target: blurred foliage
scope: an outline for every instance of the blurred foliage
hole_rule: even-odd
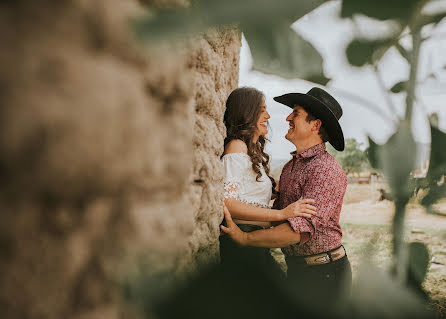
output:
[[[405,318],[434,318],[434,314],[425,309],[423,301],[414,291],[408,290],[387,273],[374,266],[363,256],[365,260],[359,271],[359,275],[352,288],[352,294],[342,294],[331,296],[333,300],[322,299],[319,288],[309,285],[303,292],[301,283],[285,280],[283,276],[278,276],[256,253],[227,264],[213,264],[186,280],[170,280],[170,294],[156,294],[159,284],[168,281],[149,274],[149,269],[132,278],[124,287],[126,300],[146,318],[177,319],[189,318],[204,319],[248,318],[265,319],[275,318],[292,319],[299,317],[316,318]],[[414,261],[416,277],[419,282],[424,277],[426,266],[426,250],[418,243],[414,243],[411,250]],[[147,307],[147,300],[151,300],[151,306]]]
[[[388,180],[389,185],[392,193],[392,197],[403,204],[407,203],[412,193],[408,186],[411,172],[415,169],[416,149],[416,144],[411,131],[411,127],[408,121],[401,121],[397,130],[388,140],[386,144],[382,145],[378,145],[369,137],[369,145],[368,154],[371,165],[375,168],[383,171]]]
[[[421,299],[411,290],[404,289],[392,276],[387,273],[382,272],[379,268],[370,263],[365,262],[359,269],[358,280],[353,284],[349,313],[344,317],[351,318],[434,318],[433,314],[429,313],[425,308]]]
[[[365,39],[360,36],[352,41],[347,47],[346,56],[350,63],[355,66],[373,65],[376,72],[378,72],[378,65],[381,59],[390,48],[394,47],[399,54],[409,63],[410,70],[408,79],[394,84],[389,91],[395,94],[406,93],[406,106],[404,119],[399,121],[397,129],[384,145],[378,145],[369,137],[368,159],[373,167],[382,171],[388,180],[391,191],[391,197],[395,203],[395,212],[393,222],[394,268],[396,276],[401,281],[405,281],[406,274],[414,269],[419,269],[419,263],[414,257],[413,249],[423,249],[416,246],[405,247],[403,239],[404,229],[405,207],[411,195],[419,188],[424,188],[428,190],[427,195],[421,200],[430,212],[433,203],[446,194],[446,186],[440,181],[444,179],[446,159],[444,148],[446,134],[435,128],[431,128],[432,136],[430,167],[426,180],[411,179],[411,174],[414,170],[417,151],[412,132],[411,122],[414,104],[416,103],[416,91],[418,75],[419,53],[423,42],[430,37],[421,32],[424,26],[429,25],[434,26],[445,18],[446,12],[425,13],[430,10],[424,10],[425,5],[433,1],[421,0],[396,0],[391,2],[382,0],[343,0],[341,13],[343,17],[354,18],[359,15],[365,15],[373,19],[391,22],[398,27],[387,34],[376,39]],[[401,43],[403,38],[410,39],[412,43],[408,50]],[[414,282],[421,288],[422,277],[418,276],[419,280]]]
[[[281,0],[275,1],[273,6],[269,0],[246,0],[242,1],[234,0],[222,1],[212,0],[193,1],[188,8],[164,9],[151,12],[145,17],[138,20],[135,24],[136,33],[142,39],[148,42],[153,42],[165,40],[174,41],[180,40],[186,36],[204,32],[210,28],[235,25],[244,33],[252,52],[254,69],[262,72],[276,74],[285,78],[301,78],[324,85],[330,80],[323,75],[322,58],[316,49],[307,41],[290,28],[291,24],[326,1],[322,0],[304,0],[297,3],[292,0]]]
[[[446,153],[444,148],[446,144],[446,133],[442,131],[435,126],[431,124],[431,144],[430,165],[428,173],[427,178],[438,181],[446,174]]]
[[[399,27],[383,37],[376,39],[368,39],[360,37],[353,40],[348,46],[346,52],[348,61],[354,66],[362,66],[366,64],[377,64],[390,47],[395,47],[404,59],[405,59],[412,65],[415,61],[411,61],[410,52],[405,49],[399,42],[407,26],[412,31],[420,32],[421,28],[427,25],[436,25],[446,16],[446,12],[435,13],[431,15],[422,13],[423,6],[430,1],[426,0],[395,0],[390,2],[385,0],[374,1],[372,0],[343,0],[341,16],[352,18],[361,14],[375,19],[393,21]],[[401,92],[402,86],[394,86],[397,93]]]
[[[246,26],[244,30],[244,34],[250,46],[253,59],[253,69],[266,73],[275,74],[280,69],[279,75],[285,78],[291,78],[300,77],[310,81],[322,84],[325,84],[330,80],[323,75],[322,64],[322,58],[311,44],[301,37],[287,25],[278,25],[272,26]]]
[[[154,306],[162,302],[172,295],[175,290],[182,285],[184,285],[184,278],[175,274],[171,271],[157,269],[156,264],[153,260],[150,262],[141,258],[132,266],[134,266],[132,271],[127,271],[119,281],[119,286],[120,286],[123,298],[126,302],[132,304],[135,309],[146,318],[152,318],[154,314]]]
[[[395,93],[400,93],[406,90],[408,85],[407,81],[401,81],[397,83],[390,89],[391,92],[397,94]]]
[[[409,280],[413,281],[413,285],[418,288],[421,287],[426,277],[430,260],[430,255],[428,249],[424,243],[418,242],[413,242],[409,244]]]
[[[424,182],[420,187],[428,190],[427,194],[423,198],[421,202],[427,208],[429,212],[440,214],[432,209],[432,205],[442,198],[446,197],[446,185],[445,181],[446,171],[446,153],[444,148],[446,144],[446,134],[437,128],[435,124],[431,122],[431,151],[429,163],[429,170],[427,175],[423,182]]]
[[[218,264],[210,265],[208,269],[203,269],[200,274],[193,278],[185,285],[177,288],[173,294],[155,306],[156,313],[160,319],[204,318],[223,319],[229,318],[240,319],[252,318],[263,319],[268,319],[276,317],[293,319],[298,314],[313,318],[323,318],[320,309],[314,307],[310,304],[306,304],[298,298],[294,287],[288,286],[287,282],[279,277],[273,276],[273,271],[253,255],[249,261],[241,260],[236,264],[226,265]]]
[[[372,64],[376,61],[380,59],[387,50],[393,43],[393,39],[365,40],[367,39],[354,39],[348,46],[346,50],[347,58],[350,64],[358,67],[362,66],[366,64]]]
[[[343,0],[342,7],[341,16],[345,18],[350,18],[357,14],[362,14],[377,19],[382,20],[395,19],[403,23],[407,23],[407,22],[417,10],[419,10],[421,5],[427,1],[425,0],[391,0],[393,1],[385,0]]]
[[[362,143],[359,143],[356,139],[352,138],[345,139],[345,148],[343,152],[336,151],[330,144],[327,148],[327,151],[336,158],[336,159],[341,165],[346,173],[346,174],[357,173],[361,172],[369,167],[368,160],[365,151],[361,150]]]

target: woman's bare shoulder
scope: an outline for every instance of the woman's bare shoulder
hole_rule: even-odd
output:
[[[231,140],[225,147],[223,155],[234,153],[243,153],[247,154],[248,151],[246,143],[244,141],[237,139],[233,139],[235,140]]]

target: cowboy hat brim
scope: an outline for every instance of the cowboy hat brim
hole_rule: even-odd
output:
[[[331,110],[323,103],[317,99],[309,95],[301,93],[289,93],[280,96],[274,97],[275,101],[285,105],[293,109],[297,105],[301,106],[309,113],[321,120],[326,131],[329,137],[329,142],[337,151],[343,151],[345,147],[345,144],[343,132],[338,120]]]

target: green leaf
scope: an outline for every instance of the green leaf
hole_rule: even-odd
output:
[[[394,0],[390,1],[386,0],[343,0],[342,2],[341,17],[351,17],[356,14],[362,14],[381,20],[396,19],[404,21],[409,20],[413,12],[417,10],[424,0]]]
[[[446,133],[442,131],[433,125],[431,125],[431,150],[429,164],[429,168],[428,172],[427,177],[432,180],[437,180],[445,175],[446,175],[446,154],[445,150],[446,140]]]
[[[301,37],[287,25],[282,24],[271,27],[259,27],[255,28],[242,26],[246,38],[250,46],[253,58],[253,69],[266,73],[276,74],[286,78],[301,78],[324,85],[330,80],[324,76],[322,66],[323,61],[321,56],[313,46]]]
[[[393,277],[387,272],[375,266],[366,258],[362,264],[358,267],[356,278],[353,283],[351,297],[349,301],[350,305],[350,312],[338,317],[355,318],[435,318],[434,314],[430,313],[426,308],[421,298],[402,285]]]
[[[421,205],[425,206],[428,213],[440,215],[445,215],[443,214],[438,212],[431,207],[439,200],[445,197],[446,197],[446,184],[439,185],[436,183],[430,182],[428,188],[428,193],[423,197],[421,201]]]
[[[146,15],[144,18],[140,18],[133,22],[133,28],[137,38],[143,41],[148,42],[168,41],[173,42],[179,38],[200,32],[210,27],[203,18],[203,16],[200,16],[197,11],[189,8],[177,8],[173,9],[161,9]]]
[[[435,25],[442,21],[446,16],[446,12],[441,12],[443,13],[440,13],[432,15],[422,15],[418,18],[416,23],[418,27],[421,27],[429,24],[433,24]]]
[[[427,187],[428,191],[421,201],[421,204],[425,206],[429,212],[435,213],[432,208],[432,205],[436,203],[440,199],[446,196],[446,183],[444,183],[444,177],[446,174],[446,153],[444,150],[446,143],[446,133],[442,131],[432,123],[431,126],[431,150],[429,164],[429,168],[426,179],[428,183]],[[443,179],[443,185],[441,183]],[[432,119],[436,117],[433,116]]]
[[[413,138],[409,121],[402,120],[399,125],[396,132],[388,140],[385,145],[378,145],[369,138],[369,144],[368,156],[372,166],[383,171],[387,179],[392,192],[392,196],[396,202],[406,204],[411,195],[411,190],[409,186],[409,180],[411,171],[415,169],[416,149],[416,144]]]
[[[408,85],[408,81],[401,81],[397,83],[389,90],[393,93],[400,93],[407,90]]]
[[[181,37],[205,31],[210,28],[227,25],[236,25],[242,23],[253,28],[262,27],[266,28],[279,22],[290,24],[316,8],[328,0],[302,0],[297,3],[293,0],[277,0],[273,3],[268,0],[243,0],[245,1],[233,0],[222,1],[216,0],[200,0],[194,1],[188,8],[161,9],[153,12],[135,22],[134,26],[137,34],[140,38],[147,41],[162,40],[174,40]]]
[[[381,169],[379,165],[379,145],[374,142],[369,136],[368,139],[369,146],[366,151],[366,154],[368,158],[369,162],[374,169]]]
[[[234,0],[223,1],[213,0],[194,1],[189,8],[185,8],[173,10],[160,10],[136,23],[135,29],[140,38],[148,41],[155,40],[174,40],[192,34],[204,31],[211,27],[227,25],[238,25],[248,41],[254,59],[253,68],[262,72],[276,74],[285,78],[300,78],[324,85],[330,80],[324,76],[322,68],[322,58],[315,48],[290,28],[290,24],[322,4],[326,0],[304,0],[297,3],[293,0],[278,0],[273,3],[267,0],[246,0],[242,1]]]
[[[384,54],[394,43],[395,39],[392,38],[388,39],[373,40],[359,39],[354,39],[348,46],[346,50],[347,58],[351,65],[360,67],[366,64],[371,64],[376,61],[380,59]]]
[[[409,275],[415,282],[420,288],[426,276],[430,259],[428,249],[424,243],[418,242],[413,242],[409,244]]]

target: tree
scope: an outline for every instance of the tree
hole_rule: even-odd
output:
[[[358,173],[364,170],[365,167],[368,166],[368,161],[365,152],[360,147],[363,143],[359,143],[355,138],[348,138],[345,142],[345,148],[343,152],[339,152],[334,149],[331,145],[327,148],[329,153],[335,157],[342,166],[347,175],[354,173]]]

